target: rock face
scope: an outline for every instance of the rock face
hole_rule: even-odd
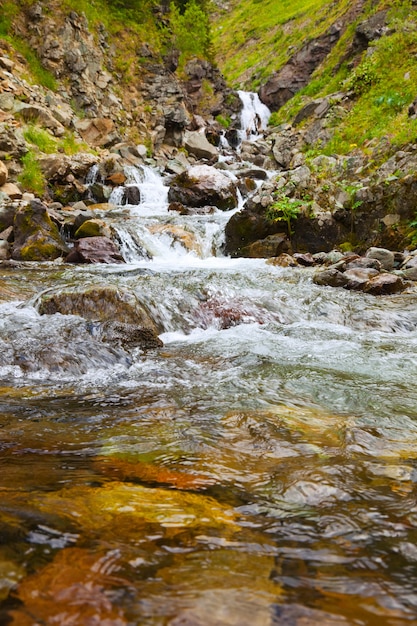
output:
[[[69,251],[60,235],[57,227],[51,220],[48,214],[46,206],[38,200],[33,200],[30,204],[17,210],[14,219],[14,242],[12,252],[12,258],[16,260],[31,261],[36,261],[51,260],[64,255]]]
[[[190,154],[192,154],[199,159],[217,160],[218,154],[216,147],[209,143],[204,133],[196,131],[186,131],[184,138],[184,146]]]
[[[138,347],[145,349],[158,347],[163,344],[158,337],[156,326],[144,307],[132,293],[109,286],[104,286],[82,291],[67,291],[43,296],[39,306],[39,311],[41,315],[60,313],[64,315],[77,315],[97,324],[92,327],[92,334],[106,343],[120,345],[131,348]]]
[[[102,236],[94,236],[92,237],[85,237],[75,242],[74,247],[67,256],[65,260],[68,263],[106,263],[110,264],[115,263],[124,263],[124,260],[117,247],[109,238]]]
[[[301,89],[307,85],[313,72],[329,53],[339,38],[341,33],[341,28],[339,24],[334,24],[327,33],[305,44],[289,61],[280,71],[272,76],[261,88],[259,92],[260,99],[272,110],[275,111],[281,107]]]
[[[8,176],[8,171],[6,166],[1,160],[0,162],[0,186],[4,185],[6,183]]]
[[[197,165],[176,177],[171,184],[169,191],[168,198],[170,202],[178,202],[186,206],[197,207],[212,205],[222,210],[228,210],[236,207],[238,202],[236,186],[232,180],[220,171],[210,166],[204,165]]]

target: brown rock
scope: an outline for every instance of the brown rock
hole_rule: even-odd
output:
[[[116,246],[111,240],[106,237],[98,236],[86,237],[76,241],[74,247],[67,256],[65,260],[68,263],[124,263],[124,260]]]
[[[14,200],[18,200],[22,198],[22,192],[16,184],[9,182],[4,183],[0,188],[0,192],[1,192],[7,195],[10,199]]]
[[[16,260],[31,261],[36,261],[51,260],[57,258],[66,254],[68,250],[66,245],[60,235],[57,227],[51,220],[46,207],[43,203],[35,199],[29,205],[19,208],[15,214],[14,223],[14,235],[15,239],[12,252],[12,258]]]
[[[86,143],[93,147],[108,146],[115,142],[116,137],[114,133],[114,124],[112,120],[108,118],[96,118],[92,119],[88,119],[80,120],[75,124],[76,128]]]
[[[345,271],[344,275],[348,282],[345,284],[346,289],[353,290],[363,290],[367,287],[369,280],[373,278],[379,274],[378,270],[371,268],[353,268]]]
[[[8,176],[8,170],[5,164],[1,161],[0,162],[0,187],[4,185],[6,183]]]
[[[388,274],[381,274],[370,280],[364,290],[367,293],[374,295],[388,295],[398,293],[402,291],[406,288],[406,283],[400,278],[402,277],[396,275],[386,273]]]
[[[266,262],[267,264],[276,266],[285,267],[295,267],[299,265],[295,257],[285,253],[281,253],[278,257],[273,257],[269,258]]]
[[[237,207],[237,191],[235,183],[223,173],[213,167],[205,165],[198,165],[179,175],[174,179],[169,190],[168,198],[170,202],[178,202],[187,206],[200,207],[209,205],[213,205],[222,210],[228,210]]]
[[[291,251],[291,244],[286,235],[282,233],[270,235],[263,239],[254,242],[242,248],[240,255],[251,258],[263,258],[278,257],[283,253],[287,253]]]

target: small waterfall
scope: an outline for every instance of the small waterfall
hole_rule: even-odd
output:
[[[87,174],[86,179],[86,185],[89,186],[95,183],[96,183],[99,178],[99,168],[98,164],[94,164],[90,169]]]
[[[256,140],[267,126],[271,113],[267,106],[261,102],[257,93],[241,91],[237,91],[243,105],[243,107],[241,114],[241,129],[239,133],[241,141],[247,140],[252,141]]]

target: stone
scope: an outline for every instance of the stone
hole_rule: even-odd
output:
[[[178,226],[171,224],[157,224],[149,227],[149,231],[154,234],[159,233],[169,235],[172,239],[172,245],[178,243],[188,251],[193,252],[200,256],[202,252],[200,243],[197,240],[194,234]]]
[[[417,266],[413,267],[411,267],[404,270],[403,271],[402,273],[407,280],[417,281]]]
[[[62,136],[65,132],[64,126],[56,119],[53,116],[49,109],[38,105],[21,103],[18,108],[18,112],[26,122],[36,122],[40,125],[52,131],[57,136]]]
[[[109,238],[100,236],[82,238],[75,242],[74,247],[69,253],[65,259],[66,263],[106,263],[110,264],[115,263],[124,263],[124,260],[115,244]]]
[[[97,236],[106,237],[110,239],[111,235],[111,231],[105,221],[98,219],[94,218],[85,220],[81,226],[77,229],[74,235],[76,239],[87,237],[95,237]]]
[[[121,343],[123,333],[133,341],[133,328],[140,329],[147,329],[153,332],[156,337],[157,331],[156,326],[146,309],[134,294],[127,290],[111,286],[98,286],[82,290],[78,289],[69,289],[51,294],[42,295],[39,306],[40,315],[60,313],[64,315],[78,315],[89,321],[107,323],[107,327],[101,324],[98,328],[98,333],[119,334]]]
[[[13,227],[12,225],[0,232],[0,241],[3,241],[12,242],[14,234],[13,233]]]
[[[369,281],[364,290],[367,293],[374,295],[391,295],[403,291],[407,286],[400,276],[388,273],[380,274]]]
[[[371,268],[379,272],[381,270],[382,266],[381,262],[377,258],[367,257],[359,257],[352,260],[347,260],[345,267],[346,271],[347,270],[358,268]]]
[[[316,262],[311,253],[295,253],[293,256],[299,265],[306,266],[310,266],[315,265]]]
[[[34,261],[52,260],[67,253],[68,249],[60,235],[57,227],[51,220],[48,214],[46,206],[40,201],[35,199],[28,205],[21,207],[16,211],[14,219],[14,236],[15,238],[12,250],[12,256],[13,260]]]
[[[8,176],[8,170],[5,164],[1,161],[0,162],[0,187],[4,185],[6,183]]]
[[[75,124],[76,129],[80,134],[83,140],[89,145],[93,147],[109,146],[113,143],[116,143],[114,131],[114,122],[108,118],[96,118],[90,119],[78,120]]]
[[[346,270],[343,275],[348,280],[344,288],[351,290],[362,290],[366,288],[370,279],[378,275],[379,273],[376,269],[370,268],[354,268]]]
[[[348,283],[348,278],[341,272],[334,268],[331,268],[318,272],[313,276],[313,282],[318,285],[323,286],[339,287],[343,287]]]
[[[9,182],[4,183],[0,188],[0,192],[5,194],[6,195],[12,200],[20,200],[22,197],[22,192],[16,184]]]
[[[11,255],[10,245],[7,240],[0,239],[0,261],[2,261],[10,259]]]
[[[238,202],[236,185],[229,177],[213,167],[206,165],[198,165],[188,169],[187,171],[175,177],[171,184],[168,195],[169,202],[178,202],[187,206],[200,207],[208,205],[213,205],[222,210],[229,210],[235,208]]]
[[[383,268],[388,271],[393,270],[395,262],[395,257],[393,252],[389,250],[383,248],[371,247],[366,252],[366,257],[373,259],[377,259],[381,264]]]
[[[295,257],[285,253],[283,253],[276,257],[267,258],[266,264],[282,267],[295,267],[299,265]]]
[[[184,137],[184,146],[189,153],[194,155],[199,159],[205,159],[210,160],[217,159],[219,154],[217,148],[208,142],[204,132],[192,131],[186,131]]]
[[[263,258],[278,257],[283,253],[289,253],[291,250],[291,244],[286,235],[282,233],[279,233],[270,235],[263,239],[254,242],[241,249],[241,255],[245,257],[254,258]]]
[[[9,227],[13,227],[15,215],[17,209],[13,205],[9,204],[7,205],[0,206],[0,231],[3,231]]]

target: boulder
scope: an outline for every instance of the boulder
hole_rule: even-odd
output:
[[[60,313],[64,315],[78,315],[93,323],[91,330],[93,335],[104,342],[129,348],[139,347],[145,349],[159,347],[163,344],[158,337],[158,329],[146,309],[132,292],[111,286],[100,286],[82,291],[76,290],[70,290],[42,296],[39,306],[40,315]]]
[[[14,224],[14,220],[16,211],[16,207],[9,205],[0,206],[0,232],[5,230]]]
[[[89,145],[93,147],[107,147],[117,142],[119,139],[118,135],[114,131],[114,122],[108,118],[96,118],[92,119],[88,119],[78,120],[75,125],[76,129],[80,134],[83,140]]]
[[[55,136],[62,136],[65,132],[65,128],[58,120],[54,118],[49,109],[43,107],[38,105],[21,103],[18,108],[18,111],[22,117],[27,122],[36,122],[40,125],[52,131]]]
[[[12,256],[13,260],[34,261],[52,260],[68,253],[68,248],[60,235],[57,227],[51,220],[48,214],[46,206],[40,201],[35,199],[30,204],[20,208],[16,211],[14,219],[14,236],[15,238],[12,251]]]
[[[322,271],[317,272],[313,277],[313,282],[318,285],[323,286],[339,287],[343,287],[348,283],[348,278],[341,272],[334,268],[329,268]]]
[[[8,170],[5,164],[1,161],[0,162],[0,187],[6,183],[8,176]]]
[[[94,218],[94,219],[86,219],[76,231],[74,235],[76,239],[79,239],[87,237],[106,237],[110,239],[111,235],[111,232],[105,221],[100,219]]]
[[[197,165],[189,169],[185,172],[175,177],[170,187],[168,195],[169,202],[178,202],[187,206],[200,207],[209,205],[213,205],[222,210],[227,210],[235,208],[238,202],[236,185],[229,177],[213,167],[206,165]]]
[[[388,271],[393,270],[395,262],[395,257],[394,252],[383,248],[372,247],[367,250],[366,255],[367,258],[374,259],[378,260],[383,268]]]
[[[184,146],[189,153],[194,155],[197,159],[217,160],[219,154],[217,148],[208,142],[204,132],[192,131],[186,131],[184,137]]]
[[[6,195],[12,200],[19,200],[21,199],[23,194],[19,187],[15,184],[10,182],[7,182],[0,187],[0,192]]]
[[[345,271],[343,275],[347,280],[345,287],[350,290],[364,290],[368,286],[369,280],[380,274],[376,269],[370,268],[353,268]]]
[[[291,244],[286,235],[282,233],[279,233],[270,235],[263,239],[256,241],[241,249],[241,256],[252,258],[266,258],[277,257],[283,254],[287,254],[291,252]]]
[[[109,238],[101,236],[94,236],[80,239],[75,242],[74,247],[69,253],[65,260],[68,263],[106,263],[110,264],[115,263],[124,263],[124,260],[115,244]]]
[[[277,257],[273,257],[269,258],[266,262],[267,264],[282,267],[297,267],[298,263],[296,259],[292,256],[286,253],[282,253]]]
[[[364,290],[367,293],[374,295],[389,295],[401,292],[407,287],[407,283],[403,281],[401,277],[397,275],[386,273],[384,274],[380,274],[369,281]]]

